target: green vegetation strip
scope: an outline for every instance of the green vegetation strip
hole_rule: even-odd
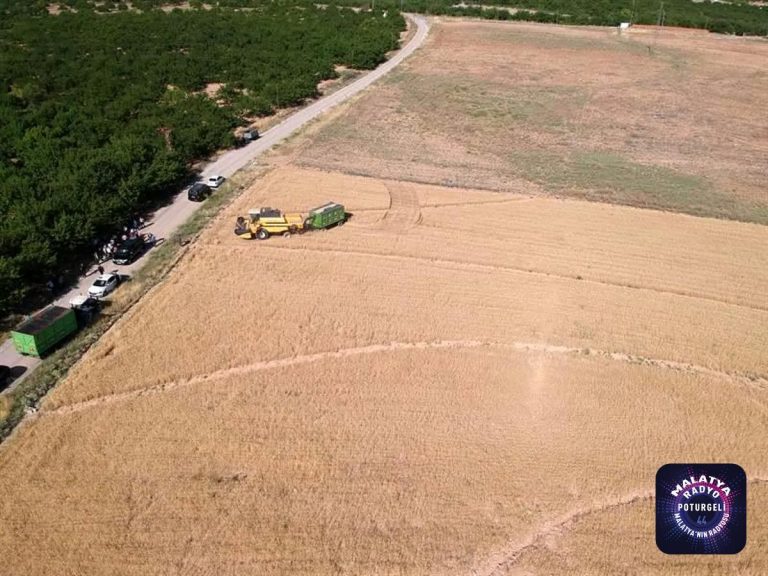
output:
[[[129,300],[99,317],[94,323],[82,330],[64,345],[44,360],[29,377],[24,380],[11,392],[0,398],[7,405],[0,415],[0,442],[7,438],[24,417],[28,409],[37,407],[42,398],[63,379],[71,368],[98,340],[108,330],[147,293],[164,279],[186,253],[189,246],[213,218],[256,178],[264,174],[266,168],[258,168],[252,171],[244,170],[237,174],[204,203],[177,231],[162,244],[151,252],[145,265],[134,274],[126,288],[133,290]]]
[[[768,36],[768,9],[752,5],[745,1],[721,2],[680,0],[567,0],[432,0],[375,0],[376,8],[399,9],[405,12],[416,12],[436,15],[465,16],[487,19],[529,21],[548,23],[583,25],[618,26],[622,22],[647,25],[663,24],[669,26],[703,29],[718,33],[742,35]],[[358,0],[339,0],[338,5],[367,6],[374,3]]]
[[[730,34],[768,36],[768,10],[744,0],[712,1],[670,0],[544,0],[340,0],[321,4],[405,11],[439,15],[467,16],[490,19],[535,21],[548,23],[616,26],[622,21],[650,25],[662,22],[668,26],[706,29],[714,32]],[[267,0],[218,0],[209,2],[178,0],[63,0],[57,4],[44,1],[30,2],[26,0],[0,0],[0,14],[47,14],[49,5],[56,4],[60,10],[94,11],[100,13],[119,13],[131,10],[151,11],[162,8],[167,9],[225,8],[244,11],[253,10],[276,4]],[[279,7],[294,3],[278,2]]]

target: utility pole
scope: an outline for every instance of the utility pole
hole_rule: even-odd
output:
[[[636,0],[633,0],[632,11],[630,21],[630,26],[634,24],[634,21],[636,13]]]

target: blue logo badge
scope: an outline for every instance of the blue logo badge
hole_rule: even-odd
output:
[[[741,551],[746,544],[746,474],[740,466],[733,464],[666,464],[659,469],[656,476],[656,542],[659,549],[666,554],[735,554]]]

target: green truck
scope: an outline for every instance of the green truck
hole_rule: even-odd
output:
[[[330,202],[310,211],[309,216],[305,219],[304,226],[305,229],[324,229],[336,224],[340,225],[344,223],[348,216],[343,205],[334,202]]]
[[[40,357],[70,335],[78,330],[77,318],[74,310],[58,306],[51,305],[27,320],[11,332],[11,337],[17,351],[22,354]]]

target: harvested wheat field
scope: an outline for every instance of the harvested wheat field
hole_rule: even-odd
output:
[[[12,575],[313,574],[503,575],[508,574],[763,574],[768,572],[768,442],[768,294],[768,227],[584,202],[381,180],[286,166],[272,170],[220,216],[193,246],[180,267],[113,328],[51,394],[38,414],[1,447],[0,552]],[[734,461],[749,473],[749,545],[739,556],[668,558],[654,547],[652,481],[660,464],[676,461]],[[354,216],[344,227],[287,238],[248,242],[232,235],[235,216],[262,204],[305,210],[330,198],[342,201]]]
[[[620,34],[614,29],[452,20],[435,21],[426,46],[378,86],[344,107],[337,120],[319,124],[312,139],[289,151],[302,165],[381,177],[455,186],[577,198],[768,224],[768,115],[764,112],[768,90],[768,43],[758,38],[735,38],[696,31],[636,29]]]

